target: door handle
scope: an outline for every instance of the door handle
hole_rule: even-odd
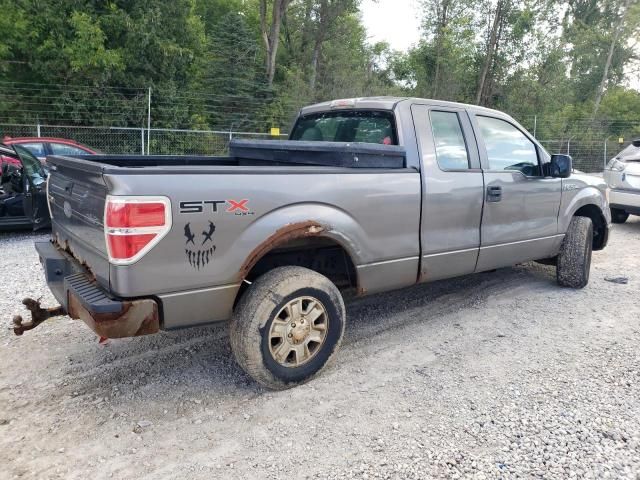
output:
[[[502,198],[502,187],[500,186],[489,186],[487,189],[487,202],[500,202]]]

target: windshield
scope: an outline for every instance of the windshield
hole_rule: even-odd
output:
[[[341,111],[337,112],[325,112],[317,114],[311,114],[300,118],[297,122],[291,135],[291,140],[300,141],[321,141],[353,143],[357,142],[390,145],[397,145],[398,143],[393,114],[389,112],[377,111]]]
[[[615,160],[626,161],[640,161],[640,147],[637,147],[631,144],[616,156]]]
[[[13,145],[13,148],[20,159],[23,167],[23,172],[29,179],[34,186],[38,186],[44,183],[46,178],[46,174],[41,162],[27,149],[19,145]]]

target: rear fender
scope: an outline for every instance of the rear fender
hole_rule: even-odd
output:
[[[235,243],[235,248],[239,250],[238,255],[244,260],[238,271],[238,280],[242,281],[259,260],[269,252],[293,240],[303,238],[318,237],[330,239],[344,248],[354,264],[358,265],[366,262],[367,253],[358,248],[359,245],[366,245],[368,240],[364,231],[353,217],[338,208],[324,204],[312,203],[306,203],[289,206],[275,210],[264,215],[244,230]]]

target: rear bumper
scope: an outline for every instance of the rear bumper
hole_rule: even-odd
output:
[[[152,299],[123,299],[115,298],[98,284],[77,261],[50,242],[36,242],[36,248],[45,271],[46,281],[53,294],[71,318],[83,320],[97,335],[106,338],[121,338],[145,335],[156,333],[160,330],[160,317],[158,303]]]

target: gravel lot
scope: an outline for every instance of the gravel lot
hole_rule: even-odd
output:
[[[257,387],[233,362],[224,325],[101,344],[83,324],[64,318],[51,321],[19,338],[2,328],[0,338],[0,478],[135,478],[139,479],[286,478],[505,478],[528,477],[561,478],[640,478],[640,304],[640,219],[633,216],[629,223],[615,228],[608,250],[595,253],[590,286],[580,292],[556,287],[553,268],[530,264],[349,302],[346,340],[334,366],[308,385],[277,394]],[[31,243],[42,235],[4,234],[0,235],[1,313],[7,324],[24,296],[44,297],[44,305],[53,305]],[[629,277],[628,285],[609,283],[605,277]]]

